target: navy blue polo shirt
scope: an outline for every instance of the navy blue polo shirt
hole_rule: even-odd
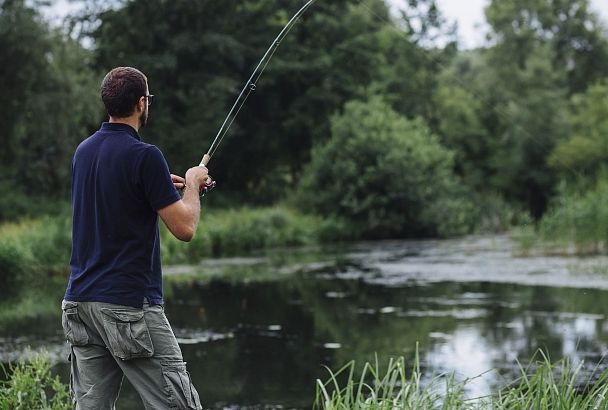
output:
[[[171,181],[168,166],[160,150],[153,145],[142,142],[136,130],[127,124],[115,123],[103,123],[100,129],[80,144],[76,150],[72,164],[72,204],[73,220],[71,272],[65,296],[66,301],[96,301],[138,307],[142,307],[145,296],[152,304],[163,304],[159,232],[157,211],[179,200],[180,196]]]

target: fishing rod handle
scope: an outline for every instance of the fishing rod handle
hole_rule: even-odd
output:
[[[204,166],[206,167],[209,162],[211,158],[212,157],[208,154],[205,154],[202,159],[199,165],[200,166]]]

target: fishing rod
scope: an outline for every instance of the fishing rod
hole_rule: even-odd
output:
[[[257,82],[278,48],[280,44],[300,18],[310,6],[318,0],[309,0],[299,9],[282,29],[269,47],[245,84],[218,131],[207,152],[202,159],[199,166],[207,166],[207,165],[217,150],[220,144],[238,115],[250,94],[256,90]],[[209,175],[201,188],[201,194],[203,195],[215,187],[216,183]]]

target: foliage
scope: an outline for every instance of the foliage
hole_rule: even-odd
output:
[[[608,212],[606,205],[608,198],[608,178],[602,177],[594,188],[582,193],[575,189],[563,188],[558,200],[541,221],[538,228],[538,238],[541,242],[541,246],[550,252],[563,252],[584,254],[591,253],[606,252],[606,245],[608,241]]]
[[[539,351],[537,360],[533,359],[527,369],[521,368],[521,378],[487,397],[470,399],[465,397],[466,385],[472,380],[457,381],[454,375],[439,375],[427,381],[421,371],[417,356],[408,377],[404,358],[390,359],[386,370],[382,369],[378,362],[365,364],[360,376],[355,373],[355,362],[350,362],[335,373],[330,370],[330,377],[327,382],[317,381],[317,390],[314,408],[325,410],[392,410],[397,408],[426,410],[437,409],[485,409],[490,408],[498,410],[549,409],[580,409],[603,408],[608,405],[607,392],[608,371],[594,375],[596,380],[587,379],[585,384],[581,382],[581,366],[573,368],[568,359],[553,364],[548,357]]]
[[[561,141],[549,157],[549,164],[560,171],[568,177],[573,171],[592,180],[596,178],[608,159],[608,97],[608,84],[599,83],[590,87],[585,93],[574,95],[571,100],[571,114],[572,132],[568,139]]]
[[[161,243],[163,262],[167,264],[184,263],[184,262],[197,263],[203,258],[236,255],[256,250],[278,247],[308,245],[352,239],[354,234],[349,225],[338,219],[327,219],[303,214],[284,207],[272,207],[274,208],[238,209],[222,211],[203,212],[203,216],[194,239],[189,243],[183,243],[172,237],[166,229],[162,230],[163,236]]]
[[[428,37],[426,33],[437,21],[438,10],[422,10],[430,1],[419,1],[408,8],[413,21],[406,34],[391,23],[388,7],[383,0],[368,1],[364,4],[345,0],[317,2],[283,41],[272,61],[211,164],[212,174],[228,188],[235,202],[242,198],[253,203],[269,203],[281,198],[298,183],[303,166],[309,161],[311,147],[329,136],[329,116],[350,99],[364,97],[367,87],[375,87],[406,115],[422,115],[430,111],[436,63],[426,57],[423,48],[414,42]],[[238,4],[208,0],[198,2],[148,0],[127,2],[124,6],[101,14],[99,27],[92,35],[96,45],[96,67],[104,71],[118,64],[138,66],[149,75],[151,89],[160,97],[151,112],[150,127],[144,131],[145,138],[161,147],[173,169],[180,173],[200,159],[241,87],[272,40],[295,11],[294,3],[280,0],[251,1]],[[404,99],[403,94],[418,93],[418,99]],[[419,34],[414,27],[421,27]]]
[[[62,382],[58,376],[52,376],[51,369],[51,364],[48,358],[42,355],[35,355],[27,362],[20,362],[8,369],[4,369],[5,375],[9,379],[0,383],[0,409],[5,410],[69,410],[73,408],[68,385]]]
[[[0,215],[6,217],[29,209],[28,195],[50,198],[65,198],[69,188],[70,160],[76,145],[88,132],[99,111],[96,74],[86,65],[92,53],[58,29],[50,29],[40,18],[37,11],[28,6],[24,0],[7,0],[0,3],[0,59],[3,63],[0,67],[0,77],[6,86],[0,97],[0,130],[0,142],[3,147],[0,157],[0,191],[3,197]],[[23,200],[6,203],[6,198],[14,195]],[[9,209],[16,205],[17,209]]]
[[[347,218],[365,237],[383,237],[433,235],[451,235],[465,233],[470,227],[473,206],[465,195],[465,191],[453,174],[453,154],[441,146],[438,140],[420,120],[408,120],[400,116],[378,98],[373,97],[367,102],[351,102],[346,105],[342,114],[332,118],[332,136],[328,143],[317,148],[307,169],[295,201],[300,209],[313,211],[320,215]]]
[[[16,294],[29,280],[34,267],[34,259],[30,251],[22,243],[16,242],[2,238],[0,241],[0,287],[5,290],[5,296],[10,299],[14,298]]]
[[[421,374],[418,356],[416,358],[409,378],[404,357],[389,360],[386,370],[382,369],[377,359],[374,364],[365,363],[359,379],[355,374],[355,362],[351,361],[335,373],[330,370],[330,379],[324,383],[317,379],[317,391],[314,409],[331,410],[345,409],[354,410],[391,410],[396,408],[413,409],[434,409],[438,408],[451,409],[467,408],[465,404],[463,384],[455,383],[453,377],[448,380],[448,386],[445,390],[436,388],[440,382],[439,378],[434,380],[429,387],[423,387],[421,383]],[[346,386],[341,387],[339,381],[342,372],[346,375]]]
[[[71,246],[71,226],[66,216],[58,216],[56,217],[45,217],[35,220],[24,220],[16,224],[5,224],[0,227],[0,281],[8,299],[11,300],[18,297],[22,297],[24,292],[43,289],[49,286],[53,276],[63,275],[67,273]]]
[[[303,170],[312,168],[319,147],[335,145],[332,115],[341,112],[348,101],[363,101],[376,94],[395,112],[438,136],[431,145],[451,154],[451,168],[461,181],[451,184],[440,201],[430,193],[435,175],[407,180],[417,205],[407,204],[408,229],[378,226],[383,214],[367,220],[356,215],[330,223],[341,225],[372,223],[366,231],[372,237],[403,235],[443,235],[467,232],[473,217],[483,226],[487,218],[473,212],[463,195],[475,198],[496,197],[503,201],[504,221],[519,219],[508,217],[509,209],[540,219],[551,204],[561,177],[573,185],[592,186],[605,155],[606,111],[604,82],[608,75],[608,35],[586,0],[491,0],[485,10],[489,26],[488,41],[478,50],[457,50],[455,32],[434,0],[409,0],[396,7],[383,0],[360,1],[338,0],[316,3],[287,36],[210,165],[212,174],[221,184],[213,196],[228,207],[256,204],[272,205],[292,197],[301,180],[312,180]],[[143,139],[162,148],[174,173],[180,174],[200,160],[236,95],[269,44],[296,9],[293,2],[282,0],[253,0],[244,2],[137,0],[73,0],[82,9],[58,28],[42,18],[43,1],[0,0],[0,78],[6,86],[0,97],[0,221],[60,213],[55,208],[68,198],[71,155],[79,141],[89,135],[103,117],[97,89],[104,72],[117,65],[134,65],[147,73],[158,102],[151,108],[150,125],[141,131]],[[444,213],[454,218],[439,227],[432,221]],[[215,239],[215,246],[231,248],[230,239]],[[384,184],[367,185],[374,190]]]

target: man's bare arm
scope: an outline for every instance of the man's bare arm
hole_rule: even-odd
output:
[[[187,171],[184,191],[182,199],[158,211],[159,215],[169,230],[177,239],[187,242],[191,241],[196,231],[199,222],[200,214],[200,205],[199,190],[205,179],[208,173],[206,167],[193,167]]]

